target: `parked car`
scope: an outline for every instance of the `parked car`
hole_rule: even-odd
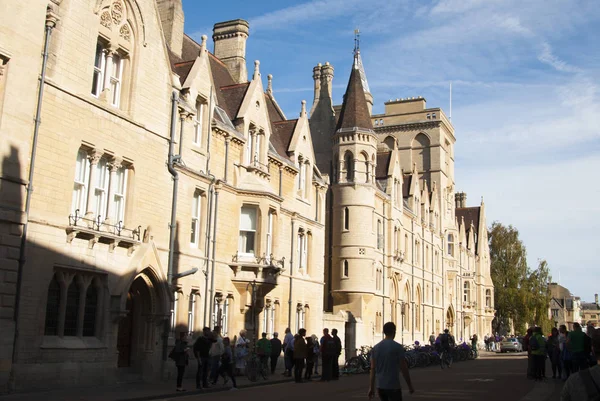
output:
[[[500,352],[504,353],[509,351],[516,352],[521,352],[523,351],[523,347],[521,343],[517,338],[508,338],[503,340],[500,344]]]

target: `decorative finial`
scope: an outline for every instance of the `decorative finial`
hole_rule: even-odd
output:
[[[416,162],[413,162],[413,173],[416,173],[417,169],[417,167]]]
[[[302,117],[306,115],[306,102],[307,101],[303,100],[301,102],[301,108],[300,117]]]
[[[360,52],[360,31],[357,27],[354,31],[355,38],[354,39],[355,44],[354,51],[354,56],[357,57],[357,56]]]
[[[268,74],[267,79],[268,77],[268,81],[267,92],[268,94],[272,94],[272,80],[273,76],[272,74]]]
[[[255,66],[254,70],[253,79],[258,79],[260,76],[260,72],[259,68],[260,62],[259,60],[255,60],[254,64]]]
[[[201,38],[201,43],[200,45],[202,50],[204,50],[206,49],[207,35],[202,35]]]

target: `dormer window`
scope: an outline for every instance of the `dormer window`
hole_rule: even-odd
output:
[[[454,256],[454,242],[455,242],[453,234],[448,234],[447,239],[448,255],[450,256]]]

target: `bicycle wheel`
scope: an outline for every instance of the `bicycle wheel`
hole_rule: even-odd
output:
[[[259,365],[256,359],[257,358],[250,358],[246,363],[246,369],[245,367],[247,379],[248,378],[251,382],[256,382],[258,379]]]

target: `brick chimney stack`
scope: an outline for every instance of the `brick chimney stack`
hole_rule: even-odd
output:
[[[246,42],[249,35],[249,22],[240,19],[216,23],[213,29],[214,55],[218,58],[225,64],[236,83],[243,83],[248,81],[248,77],[246,65]]]

